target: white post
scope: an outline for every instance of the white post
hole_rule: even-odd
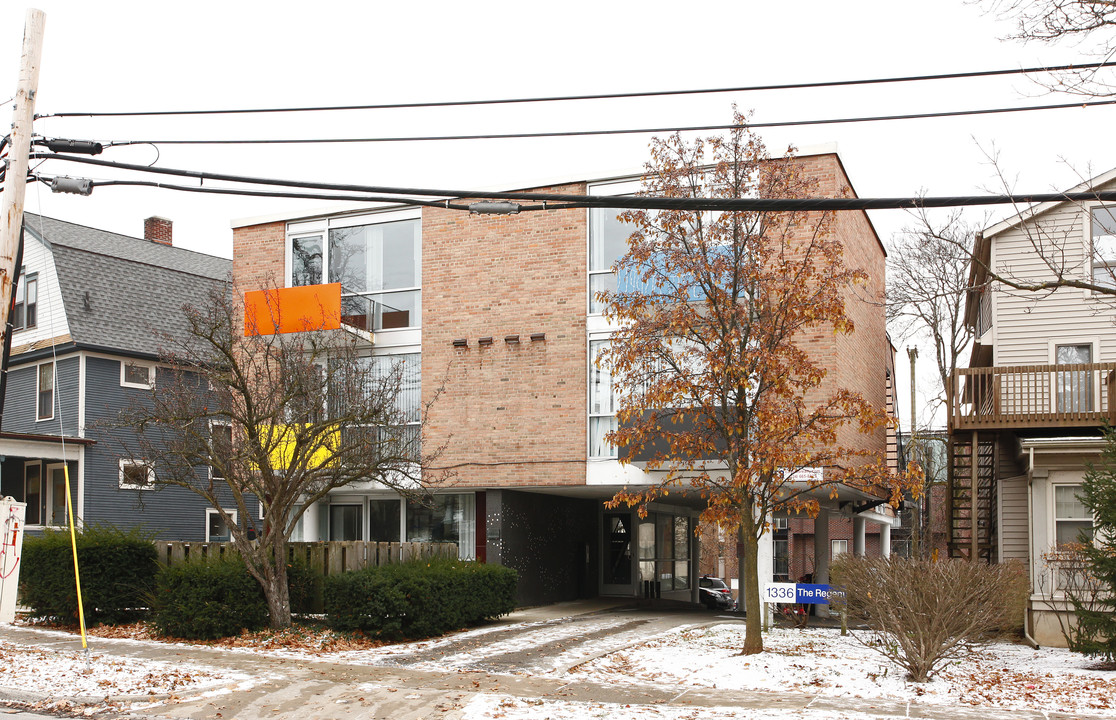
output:
[[[322,539],[320,535],[319,522],[319,504],[315,502],[307,508],[302,518],[303,538],[303,542],[316,542]]]
[[[860,516],[853,517],[853,552],[855,557],[864,557],[866,553],[866,519]]]
[[[815,564],[813,574],[813,582],[817,584],[827,584],[829,579],[830,540],[829,531],[829,511],[823,507],[814,521],[814,554]],[[815,605],[815,613],[816,617],[829,617],[828,605]]]
[[[891,554],[891,524],[886,522],[880,524],[880,549],[881,557],[885,558],[889,558]]]

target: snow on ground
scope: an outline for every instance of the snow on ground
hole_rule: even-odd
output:
[[[246,683],[251,679],[247,674],[226,672],[202,666],[158,661],[120,658],[90,652],[87,664],[85,653],[53,649],[47,650],[0,641],[0,687],[46,694],[52,697],[158,696],[188,691],[192,693]]]
[[[940,704],[951,704],[1048,711],[1083,712],[1116,716],[1116,671],[1089,670],[1090,659],[1067,650],[998,643],[976,649],[942,670],[929,684],[908,683],[899,667],[853,638],[828,629],[775,629],[764,637],[765,653],[751,656],[736,655],[743,645],[744,626],[733,624],[673,632],[633,648],[611,654],[574,669],[582,678],[603,683],[642,683],[651,682],[727,689],[802,692],[837,697],[882,698]]]
[[[504,695],[487,694],[474,696],[464,709],[461,716],[463,720],[590,720],[723,720],[729,719],[784,720],[876,720],[879,716],[856,712],[826,710],[765,708],[761,709],[746,709],[733,707],[711,706],[690,708],[677,706],[625,704],[516,698]]]

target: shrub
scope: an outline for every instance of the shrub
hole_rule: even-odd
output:
[[[287,575],[290,605],[292,613],[300,614],[321,613],[323,608],[324,575],[320,570],[301,560],[296,560],[287,565]]]
[[[109,526],[90,525],[84,528],[76,537],[83,603],[87,624],[130,622],[141,614],[152,591],[157,570],[157,554],[149,536],[137,528],[125,531]],[[26,537],[21,559],[20,582],[20,602],[31,609],[33,616],[68,623],[78,623],[78,612],[72,548],[68,532],[47,530],[41,537]]]
[[[190,561],[162,568],[156,578],[156,586],[152,609],[152,621],[158,631],[165,635],[190,639],[213,639],[237,634],[245,629],[259,629],[266,624],[268,617],[267,605],[260,584],[249,574],[239,557],[215,560]]]
[[[380,566],[329,577],[325,586],[325,610],[331,626],[342,631],[360,630],[385,637],[430,637],[507,614],[515,608],[517,576],[515,571],[501,566],[448,560],[432,560]]]
[[[858,639],[907,670],[912,681],[926,682],[941,664],[964,653],[971,646],[985,641],[1015,626],[1021,602],[1027,595],[1026,573],[1019,564],[989,565],[958,560],[939,561],[901,558],[862,558],[843,556],[831,569],[832,584],[845,586],[848,616],[863,621],[869,628],[867,639],[858,634]]]

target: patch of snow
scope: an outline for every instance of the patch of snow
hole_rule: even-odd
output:
[[[247,674],[222,671],[205,666],[106,656],[90,652],[87,664],[85,653],[66,650],[47,650],[0,641],[0,687],[33,691],[52,697],[97,697],[170,695],[181,692],[208,689],[218,686],[251,681]]]
[[[764,636],[765,653],[749,656],[738,655],[744,641],[744,627],[735,624],[677,631],[625,651],[614,653],[577,668],[576,675],[600,683],[663,683],[725,689],[809,693],[834,697],[883,698],[904,701],[1046,711],[1083,712],[1116,716],[1116,671],[1087,670],[1090,659],[1067,650],[997,643],[977,648],[961,659],[953,661],[928,683],[907,682],[902,669],[855,639],[827,629],[775,629]]]
[[[826,710],[761,708],[755,709],[721,706],[683,707],[676,705],[652,705],[565,701],[544,699],[524,699],[505,695],[479,694],[472,698],[462,711],[462,720],[538,720],[542,718],[560,718],[566,720],[722,720],[729,718],[765,720],[873,720],[879,716],[856,712]]]

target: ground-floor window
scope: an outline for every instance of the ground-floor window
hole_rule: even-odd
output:
[[[363,539],[361,504],[330,504],[329,509],[329,541],[355,541]]]
[[[471,493],[433,495],[429,502],[405,501],[398,498],[367,498],[362,501],[354,498],[328,504],[328,528],[324,535],[330,540],[366,540],[374,542],[400,542],[457,543],[461,559],[473,559],[475,555],[476,522],[475,517],[475,496]],[[316,538],[305,537],[301,521],[296,536],[310,542]]]
[[[463,559],[472,559],[475,554],[475,499],[473,494],[434,495],[430,505],[408,500],[406,510],[407,542],[457,543],[459,550],[459,556]]]
[[[639,555],[641,580],[645,583],[649,582],[656,583],[658,591],[684,590],[690,588],[689,567],[691,532],[690,517],[659,512],[654,512],[639,520],[637,536]]]
[[[64,525],[68,523],[66,488],[66,465],[60,462],[45,464],[39,460],[25,462],[23,470],[23,500],[26,504],[25,522],[29,525]],[[76,478],[75,466],[71,465],[71,479]]]
[[[221,513],[216,508],[208,508],[206,511],[206,542],[231,542],[231,534],[229,527]],[[233,523],[237,522],[237,511],[228,511]]]

